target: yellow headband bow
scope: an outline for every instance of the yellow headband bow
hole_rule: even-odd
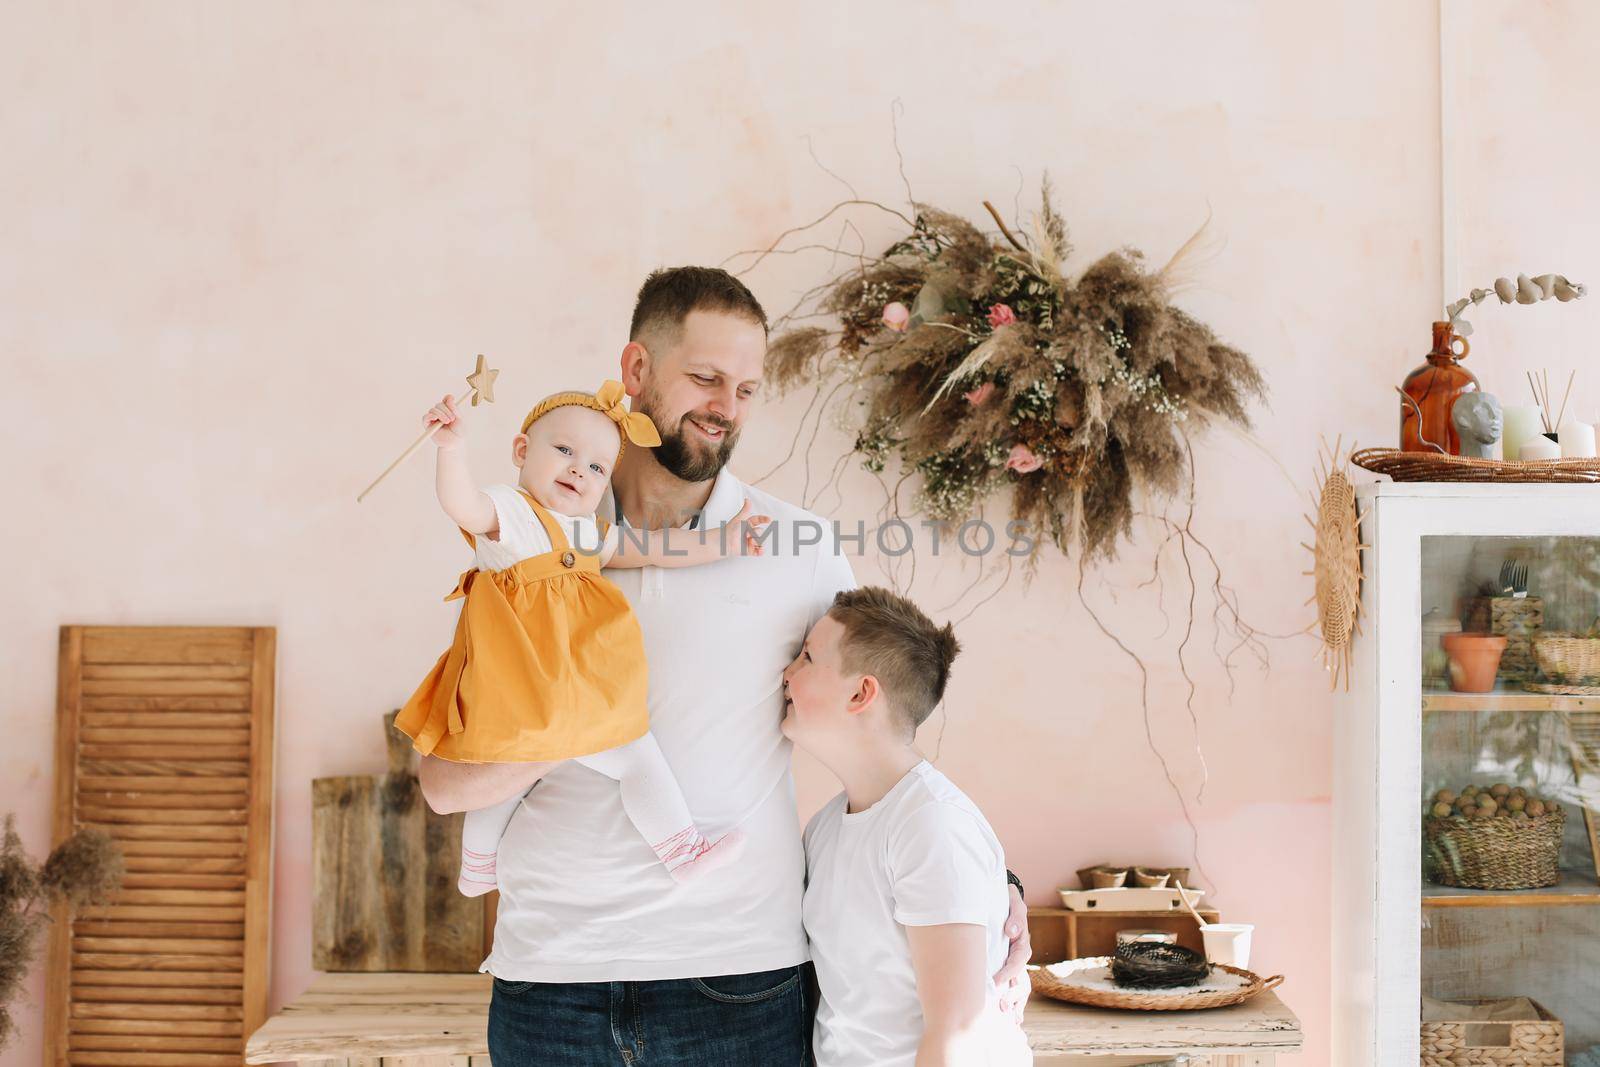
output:
[[[608,380],[593,394],[577,391],[556,393],[539,402],[527,415],[520,431],[525,434],[535,421],[556,408],[567,406],[581,406],[600,412],[616,423],[624,442],[618,453],[619,462],[627,442],[643,447],[654,447],[660,445],[662,439],[650,418],[641,412],[633,412],[624,407],[625,390],[620,381]]]

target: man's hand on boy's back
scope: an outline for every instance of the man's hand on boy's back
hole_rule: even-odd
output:
[[[1011,941],[1011,949],[1006,961],[993,978],[1000,995],[1000,1007],[1020,1023],[1031,988],[1031,982],[1026,972],[1026,966],[1031,957],[1031,941],[1027,920],[1027,910],[1020,893],[1015,885],[1008,885],[1010,909],[1005,926],[1006,935]]]

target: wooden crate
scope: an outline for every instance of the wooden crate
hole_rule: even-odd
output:
[[[1200,952],[1205,951],[1197,925],[1187,912],[1158,911],[1152,912],[1077,912],[1057,907],[1029,908],[1029,928],[1033,951],[1031,962],[1039,965],[1092,956],[1110,955],[1114,952],[1116,931],[1127,929],[1156,929],[1177,933],[1178,944]],[[1215,909],[1199,908],[1199,913],[1208,922],[1219,922],[1219,914]]]
[[[60,630],[54,841],[58,844],[82,826],[104,829],[123,848],[127,873],[121,888],[105,905],[80,909],[74,917],[57,907],[49,937],[44,1060],[49,1067],[231,1067],[241,1062],[247,1035],[265,1020],[268,984],[275,640],[273,628],[66,626]]]

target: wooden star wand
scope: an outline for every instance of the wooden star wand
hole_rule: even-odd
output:
[[[466,378],[469,390],[453,401],[458,407],[469,399],[472,406],[477,406],[480,401],[490,403],[494,402],[493,385],[499,371],[488,367],[484,356],[480,354],[477,358],[475,371]],[[367,495],[392,472],[436,434],[443,424],[433,423],[357,497],[358,503],[364,500]]]

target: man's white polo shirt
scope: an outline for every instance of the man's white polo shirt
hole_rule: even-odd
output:
[[[510,981],[576,982],[671,979],[757,972],[797,965],[809,957],[801,916],[804,864],[791,769],[791,743],[781,735],[781,673],[838,592],[856,586],[848,561],[837,549],[832,523],[739,482],[726,468],[717,477],[699,525],[707,529],[730,521],[749,496],[753,513],[773,516],[775,529],[765,555],[684,568],[643,568],[607,572],[629,599],[641,624],[649,671],[650,724],[702,831],[715,837],[738,825],[748,838],[739,861],[686,885],[676,884],[625,815],[616,782],[572,762],[544,778],[517,809],[499,850],[500,903],[492,953],[481,968]],[[609,495],[599,513],[613,514]]]

